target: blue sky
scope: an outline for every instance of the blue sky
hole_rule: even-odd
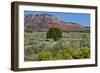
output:
[[[84,26],[89,27],[90,27],[90,14],[76,13],[71,13],[57,12],[43,12],[37,11],[39,12],[35,11],[24,11],[25,16],[27,14],[50,14],[55,16],[60,20],[67,22],[71,22],[78,23]]]

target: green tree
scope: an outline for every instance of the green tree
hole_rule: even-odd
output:
[[[62,38],[62,30],[58,28],[51,28],[47,31],[46,36],[48,39],[54,39],[52,40],[56,41],[60,38]]]

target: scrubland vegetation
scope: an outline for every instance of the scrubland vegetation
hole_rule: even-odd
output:
[[[81,59],[85,59],[90,58],[90,33],[86,32],[64,32],[58,31],[61,32],[60,35],[55,35],[60,37],[58,37],[58,38],[54,36],[53,37],[49,34],[47,33],[51,33],[52,36],[53,35],[57,33],[52,34],[54,32],[39,32],[34,31],[30,32],[25,32],[24,35],[24,60],[27,61],[39,61],[54,60],[66,60]]]

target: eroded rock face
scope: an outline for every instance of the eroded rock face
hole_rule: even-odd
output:
[[[83,28],[85,27],[80,24],[72,22],[66,22],[68,21],[65,22],[60,20],[56,17],[52,15],[48,14],[37,14],[33,15],[31,14],[27,14],[29,15],[24,15],[24,26],[25,28],[30,27],[32,27],[33,31],[37,30],[38,32],[38,30],[41,31],[46,31],[50,28],[52,27],[56,27],[62,29],[64,31],[80,31],[81,29],[84,30],[87,28]]]

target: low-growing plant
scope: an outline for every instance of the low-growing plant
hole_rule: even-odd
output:
[[[58,40],[55,40],[55,38],[51,38],[47,38],[47,33],[45,32],[35,32],[29,33],[31,32],[25,32],[24,35],[24,60],[27,61],[36,61],[51,60],[60,60],[75,59],[83,59],[90,58],[90,35],[89,33],[81,32],[83,33],[79,32],[68,32],[70,33],[64,32],[62,34],[62,38],[56,38]],[[86,44],[85,45],[85,46],[82,45]],[[49,40],[46,40],[47,39]]]
[[[44,60],[52,60],[52,53],[47,51],[43,51],[45,50],[41,51],[38,55],[38,59],[39,61]]]

